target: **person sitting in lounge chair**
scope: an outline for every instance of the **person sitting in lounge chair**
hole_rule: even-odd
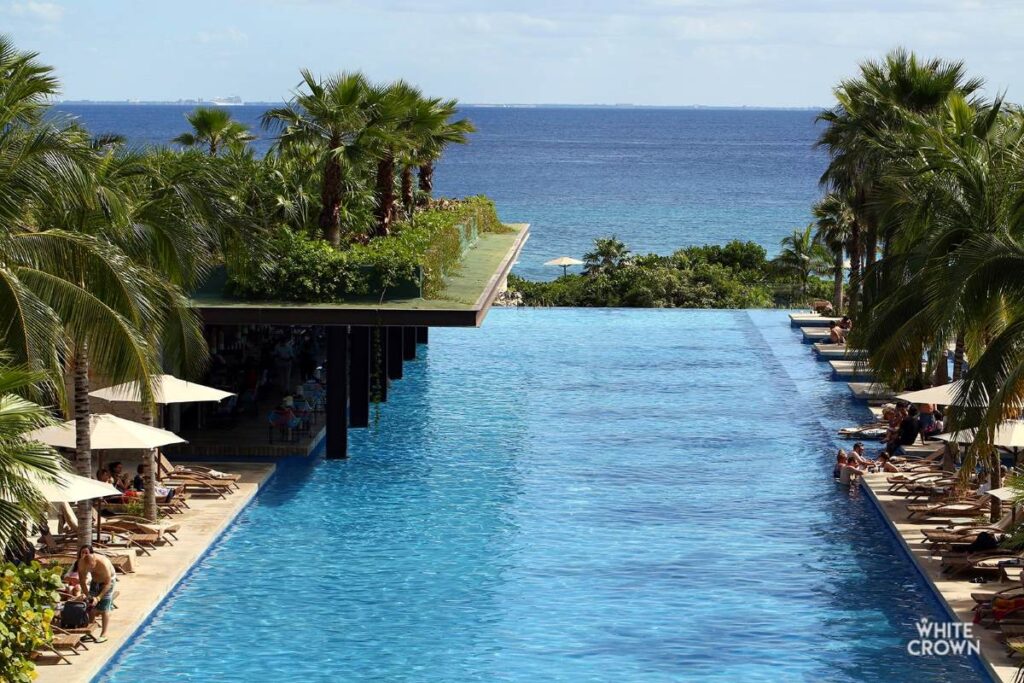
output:
[[[133,481],[133,489],[142,493],[145,489],[144,466],[141,462],[137,467],[137,471]],[[155,490],[157,499],[169,503],[175,494],[175,489],[170,487],[166,487],[158,485]]]
[[[921,429],[921,425],[918,416],[918,410],[916,406],[911,406],[907,411],[907,416],[900,421],[899,426],[895,435],[891,437],[886,446],[886,451],[891,455],[906,455],[905,446],[913,445],[920,435]]]

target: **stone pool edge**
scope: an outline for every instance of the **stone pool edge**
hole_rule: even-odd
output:
[[[107,657],[92,665],[88,671],[81,671],[81,676],[75,679],[97,683],[110,671],[113,664],[128,647],[133,644],[143,630],[149,625],[156,614],[166,603],[182,583],[197,570],[200,564],[210,553],[232,526],[239,516],[249,508],[257,498],[260,491],[264,489],[277,473],[277,466],[271,463],[268,469],[254,482],[254,486],[245,494],[246,498],[217,524],[213,533],[200,552],[189,562],[184,565],[162,591],[157,600],[153,602],[144,615],[124,637],[116,649],[112,649]],[[240,491],[232,495],[240,495]],[[75,674],[80,672],[69,672]]]

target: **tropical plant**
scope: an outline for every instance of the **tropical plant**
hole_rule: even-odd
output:
[[[452,120],[458,110],[457,100],[451,99],[447,100],[437,99],[431,101],[431,106],[436,110],[435,125],[424,130],[417,141],[416,146],[402,170],[403,199],[407,212],[411,213],[411,206],[415,199],[412,187],[412,167],[414,163],[417,167],[418,188],[420,192],[419,204],[423,205],[429,202],[433,191],[434,165],[450,144],[468,144],[469,135],[477,130],[467,118]]]
[[[268,110],[261,119],[264,128],[278,130],[275,146],[278,151],[287,152],[298,148],[315,151],[318,164],[322,169],[320,193],[320,211],[317,222],[323,238],[336,247],[341,245],[344,227],[352,231],[356,226],[343,226],[342,211],[346,193],[346,175],[367,153],[361,142],[371,113],[370,106],[373,87],[360,72],[344,73],[319,80],[309,70],[301,70],[302,82],[290,102],[283,106]]]
[[[189,147],[206,147],[210,156],[216,156],[221,150],[228,149],[237,152],[243,149],[246,144],[256,139],[243,123],[233,120],[229,111],[218,107],[199,107],[185,116],[193,129],[174,138],[173,142]]]
[[[831,255],[821,244],[815,241],[813,234],[814,224],[810,224],[803,230],[795,230],[781,240],[781,252],[772,262],[782,275],[796,283],[801,300],[806,298],[811,277],[827,271],[832,260]]]
[[[60,599],[58,591],[62,583],[60,569],[41,566],[37,561],[26,565],[0,564],[0,644],[0,680],[12,683],[29,683],[37,676],[32,658],[34,652],[51,641],[52,635],[51,625],[54,615],[54,607]]]
[[[594,249],[584,255],[584,274],[591,276],[610,273],[630,263],[630,251],[623,242],[613,236],[606,238],[599,238],[594,240]]]
[[[845,270],[844,256],[850,243],[853,216],[846,198],[834,191],[827,194],[812,207],[812,213],[815,218],[815,242],[823,246],[833,255],[833,289],[832,304],[835,312],[839,313],[843,307],[844,280]]]

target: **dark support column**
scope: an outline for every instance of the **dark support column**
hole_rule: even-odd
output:
[[[391,379],[401,379],[403,376],[403,360],[404,356],[403,352],[402,333],[402,327],[393,327],[386,327],[388,361],[387,366],[387,376]]]
[[[369,405],[371,389],[370,379],[371,357],[370,328],[365,326],[352,326],[349,335],[350,357],[349,380],[349,425],[354,428],[367,427],[369,419]]]
[[[348,331],[346,326],[329,326],[327,330],[327,397],[325,409],[326,433],[326,458],[331,459],[347,458],[347,408],[348,386]]]
[[[410,326],[402,327],[403,347],[403,354],[404,360],[416,360],[416,327]]]
[[[371,401],[387,402],[388,376],[388,361],[386,328],[382,327],[371,328],[370,363],[371,372],[370,377]]]
[[[428,332],[429,328],[425,326],[421,326],[416,328],[416,340],[418,344],[428,344]]]

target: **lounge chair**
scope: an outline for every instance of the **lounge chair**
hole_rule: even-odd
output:
[[[101,526],[98,540],[93,541],[94,547],[107,548],[122,547],[128,549],[134,549],[141,554],[150,555],[145,543],[146,539],[141,543],[133,539],[132,536],[121,533],[116,529],[109,529],[104,532]],[[66,543],[71,542],[77,550],[77,536],[79,529],[77,515],[68,503],[64,502],[56,505],[62,527],[66,529],[67,533],[52,537],[59,545],[62,541]],[[97,519],[94,515],[94,525]]]
[[[1007,563],[1024,563],[1024,551],[995,550],[977,553],[944,555],[942,559],[942,569],[953,577],[968,571],[975,572],[985,571],[990,572],[1001,572]],[[1024,564],[1014,565],[1024,569]]]
[[[117,515],[117,516],[105,518],[105,524],[132,524],[149,533],[160,533],[164,538],[168,537],[176,541],[179,540],[177,534],[182,526],[178,523],[163,521],[152,522],[143,517],[128,515]]]
[[[949,528],[927,529],[922,532],[928,542],[935,544],[947,544],[970,543],[982,532],[987,532],[995,534],[1006,534],[1013,525],[1015,516],[1013,512],[1009,512],[995,523],[990,523]]]
[[[77,559],[77,550],[73,551],[70,549],[53,552],[46,552],[36,555],[35,560],[44,565],[55,564],[62,567],[70,567],[74,565]],[[94,548],[94,551],[107,557],[118,573],[126,574],[134,572],[131,556],[123,553],[110,552],[103,549]]]
[[[158,472],[165,476],[173,476],[179,474],[192,474],[203,478],[231,482],[237,487],[237,483],[241,478],[241,474],[223,472],[207,467],[195,464],[186,466],[172,464],[161,451],[158,451],[157,458]]]
[[[958,517],[984,513],[990,505],[990,501],[988,495],[976,498],[960,499],[934,503],[912,503],[907,505],[908,519],[916,516],[925,517],[945,516]]]

